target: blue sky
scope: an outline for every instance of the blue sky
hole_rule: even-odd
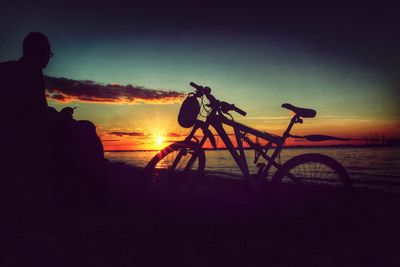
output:
[[[279,128],[279,118],[289,115],[279,107],[284,102],[316,109],[320,118],[309,124],[311,130],[314,124],[326,120],[331,122],[330,128],[345,127],[355,124],[359,126],[359,136],[366,135],[366,129],[394,134],[399,130],[397,101],[399,81],[393,75],[396,68],[392,59],[382,47],[374,47],[376,36],[375,32],[371,33],[371,42],[362,44],[365,34],[358,39],[337,32],[334,23],[341,27],[341,19],[335,18],[325,21],[323,26],[310,27],[306,20],[302,28],[294,27],[297,21],[284,18],[281,25],[277,18],[264,23],[262,16],[257,19],[258,12],[243,17],[242,21],[225,14],[225,20],[211,14],[209,23],[199,26],[198,21],[187,16],[177,20],[177,12],[171,14],[171,18],[162,12],[162,8],[155,10],[155,14],[162,14],[153,20],[142,14],[136,16],[121,8],[105,6],[97,10],[87,6],[77,11],[70,5],[64,9],[55,5],[46,6],[27,4],[27,10],[9,4],[10,15],[13,9],[19,11],[11,16],[6,15],[7,25],[3,24],[1,29],[4,40],[0,45],[0,61],[20,58],[21,52],[21,41],[29,31],[42,31],[48,35],[55,55],[45,72],[49,76],[81,80],[90,80],[100,83],[131,84],[151,89],[170,90],[181,92],[190,92],[189,82],[193,81],[197,83],[210,86],[216,97],[235,104],[248,112],[248,118],[243,118],[244,123],[263,128],[263,124]],[[51,102],[57,108],[67,105],[78,105],[77,117],[92,120],[104,129],[121,128],[149,131],[141,121],[145,113],[170,114],[160,121],[168,121],[165,131],[177,131],[176,116],[180,104],[148,104],[120,105],[77,103],[58,104]],[[343,20],[343,28],[355,33],[360,25]],[[108,7],[111,14],[123,14],[106,16]],[[395,59],[399,53],[392,52]],[[378,61],[376,55],[381,55]],[[296,19],[304,18],[299,15]]]

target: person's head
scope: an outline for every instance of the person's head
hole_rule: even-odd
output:
[[[42,33],[38,32],[31,32],[24,38],[23,45],[23,57],[27,59],[33,63],[40,68],[45,68],[53,54],[52,55],[50,44],[48,39],[46,35]]]

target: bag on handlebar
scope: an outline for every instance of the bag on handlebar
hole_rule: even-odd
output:
[[[185,128],[189,128],[193,126],[195,123],[198,115],[200,111],[200,106],[196,97],[192,95],[193,96],[188,96],[184,101],[181,106],[178,117],[178,121],[180,125],[181,126]]]

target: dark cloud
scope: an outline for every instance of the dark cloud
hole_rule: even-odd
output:
[[[87,80],[76,80],[64,78],[59,78],[46,76],[45,80],[48,98],[61,102],[79,101],[86,102],[115,103],[136,103],[140,102],[151,103],[172,103],[177,102],[182,99],[185,95],[184,93],[169,90],[169,91],[149,89],[140,86],[112,84],[102,84]]]
[[[144,133],[136,132],[121,132],[117,131],[119,132],[112,132],[109,134],[118,136],[122,137],[123,136],[140,137],[144,137],[145,135]]]
[[[56,93],[52,94],[48,94],[48,97],[57,101],[62,102],[69,102],[71,100],[70,97],[67,96],[61,93]]]

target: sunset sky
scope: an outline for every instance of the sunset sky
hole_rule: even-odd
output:
[[[217,98],[234,104],[247,112],[246,118],[236,114],[235,119],[247,125],[276,134],[282,133],[290,118],[290,112],[280,107],[285,102],[317,110],[317,118],[304,120],[304,124],[295,126],[294,134],[326,134],[359,139],[376,133],[397,138],[400,134],[399,87],[400,51],[399,10],[389,5],[374,6],[340,5],[333,6],[277,5],[262,6],[254,1],[228,5],[198,1],[195,5],[174,2],[168,4],[132,2],[103,4],[95,2],[78,5],[72,2],[62,5],[48,1],[32,3],[13,1],[2,9],[1,25],[0,62],[21,57],[21,46],[24,36],[31,31],[40,31],[49,36],[54,56],[45,71],[50,105],[59,110],[66,106],[77,107],[74,118],[90,120],[97,125],[97,131],[106,150],[159,149],[169,141],[180,139],[189,130],[178,127],[177,116],[184,95],[191,92],[190,81],[209,86]]]

